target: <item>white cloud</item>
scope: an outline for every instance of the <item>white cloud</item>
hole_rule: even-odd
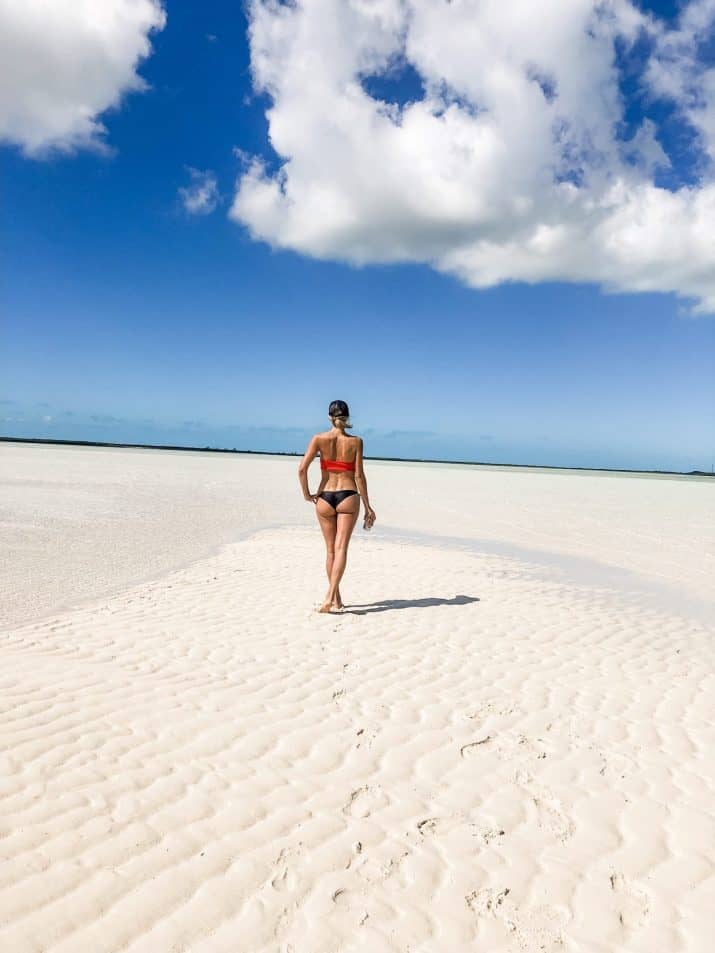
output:
[[[26,154],[37,156],[51,150],[70,151],[81,148],[106,148],[104,141],[106,130],[99,117],[105,110],[117,106],[125,93],[145,89],[145,83],[135,70],[151,50],[149,34],[164,27],[166,17],[158,0],[0,0],[0,140],[20,146]]]
[[[655,49],[648,65],[647,80],[653,94],[671,100],[679,107],[684,118],[688,120],[699,134],[704,148],[711,160],[715,160],[715,69],[702,62],[699,56],[700,46],[714,39],[715,17],[715,0],[694,0],[683,9],[676,29],[660,32],[656,39]]]
[[[316,257],[357,263],[421,261],[479,288],[507,281],[577,280],[598,282],[610,290],[674,292],[697,299],[696,310],[715,311],[715,187],[704,148],[701,184],[671,192],[653,185],[653,173],[669,164],[653,122],[647,119],[627,143],[617,137],[624,113],[615,48],[647,35],[654,47],[646,78],[651,95],[672,97],[702,134],[715,133],[713,114],[704,104],[715,102],[715,74],[697,68],[697,46],[715,0],[696,0],[684,9],[675,32],[625,0],[452,0],[315,0],[286,4],[273,0],[253,0],[250,6],[251,59],[255,88],[272,99],[267,114],[271,144],[283,162],[275,171],[255,157],[240,176],[230,215],[257,239]],[[365,90],[364,78],[394,75],[405,63],[420,76],[424,93],[401,105],[379,101]],[[682,74],[665,89],[676,63]]]
[[[178,188],[179,194],[184,207],[188,213],[202,215],[211,213],[215,208],[219,200],[219,195],[216,177],[213,172],[199,170],[188,166],[188,170],[191,180],[190,185]]]

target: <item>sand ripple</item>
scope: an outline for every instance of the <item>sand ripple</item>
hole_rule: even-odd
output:
[[[715,900],[709,851],[713,838],[712,632],[692,619],[629,604],[612,591],[567,584],[513,559],[356,538],[345,598],[361,597],[354,613],[318,617],[310,599],[322,595],[321,542],[314,530],[263,531],[180,573],[2,636],[0,757],[0,948],[7,951],[309,953],[404,951],[710,953],[708,918]]]

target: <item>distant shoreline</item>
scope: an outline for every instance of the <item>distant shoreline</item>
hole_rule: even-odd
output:
[[[206,446],[163,445],[72,440],[48,438],[27,438],[7,436],[0,436],[0,442],[15,443],[114,448],[123,449],[144,449],[253,455],[285,456],[298,457],[303,456],[299,451],[269,451],[221,448]],[[642,470],[638,469],[573,466],[560,466],[519,463],[498,463],[487,461],[461,460],[447,460],[431,458],[411,458],[371,456],[365,459],[387,462],[408,462],[471,466],[486,466],[519,469],[531,469],[563,471],[572,470],[590,472],[648,474],[715,477],[715,474],[702,471]]]

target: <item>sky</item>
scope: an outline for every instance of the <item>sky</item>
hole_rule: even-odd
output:
[[[0,434],[16,436],[302,452],[311,433],[326,428],[329,401],[345,399],[369,455],[551,465],[710,471],[715,452],[715,0],[675,2],[483,0],[314,0],[310,3],[126,0],[42,3],[0,4],[0,141],[3,259],[0,298]]]

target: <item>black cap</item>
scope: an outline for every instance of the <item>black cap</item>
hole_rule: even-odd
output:
[[[333,400],[329,406],[329,417],[349,417],[349,408],[347,402],[340,400]]]

